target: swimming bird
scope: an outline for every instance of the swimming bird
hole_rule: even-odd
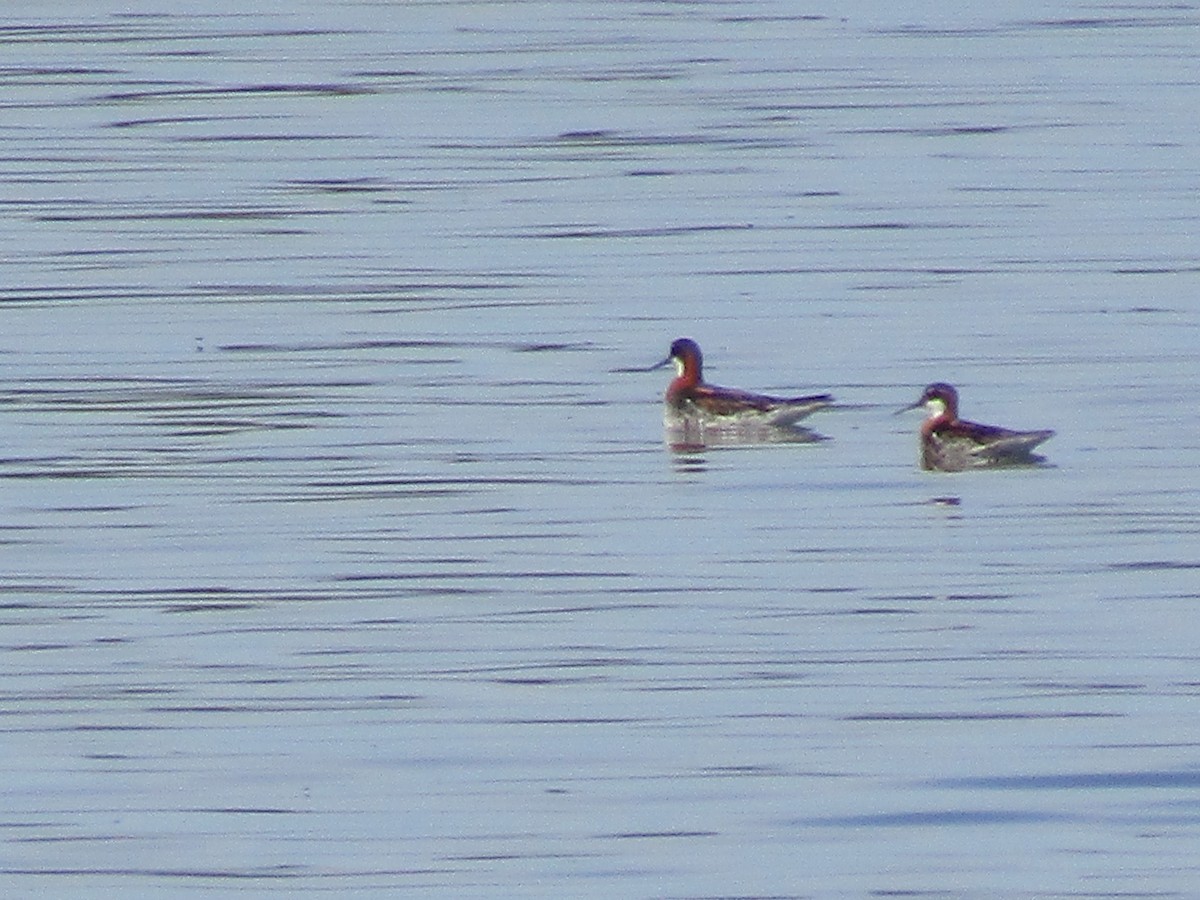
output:
[[[929,414],[920,427],[921,465],[926,470],[952,472],[981,467],[1041,463],[1044,458],[1030,451],[1054,435],[1054,430],[1018,431],[958,419],[958,393],[953,386],[941,382],[928,385],[919,400],[897,412],[902,412],[924,406]]]
[[[708,426],[763,426],[786,428],[815,411],[830,405],[834,399],[829,393],[790,398],[776,397],[708,384],[702,378],[702,356],[699,344],[688,338],[679,338],[672,343],[668,357],[651,368],[660,368],[675,362],[677,374],[668,387],[665,397],[665,418],[668,425],[695,422]]]

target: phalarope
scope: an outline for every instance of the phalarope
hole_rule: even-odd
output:
[[[958,419],[958,393],[954,387],[945,383],[934,383],[927,386],[919,400],[897,412],[902,412],[924,406],[929,414],[920,427],[921,463],[923,469],[952,472],[981,467],[1041,463],[1044,458],[1030,451],[1054,435],[1054,430],[1018,431]]]
[[[677,374],[668,387],[665,397],[665,417],[668,424],[695,421],[708,425],[788,427],[817,410],[829,406],[834,399],[829,393],[790,398],[775,397],[704,383],[702,376],[702,354],[697,342],[687,338],[679,338],[672,343],[668,357],[652,368],[659,368],[675,362]]]

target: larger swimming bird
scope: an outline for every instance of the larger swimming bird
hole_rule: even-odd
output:
[[[668,387],[665,397],[665,418],[668,424],[696,422],[708,426],[765,426],[777,428],[787,428],[817,410],[829,406],[834,399],[829,393],[790,398],[775,397],[705,383],[702,376],[702,356],[699,344],[688,338],[679,338],[672,343],[668,357],[652,368],[659,368],[675,362],[677,375]]]
[[[954,472],[980,467],[1042,463],[1044,458],[1030,451],[1054,435],[1054,430],[1019,431],[962,420],[958,416],[958,393],[953,386],[941,382],[928,385],[919,399],[899,412],[924,406],[928,414],[920,429],[921,465],[926,470]]]

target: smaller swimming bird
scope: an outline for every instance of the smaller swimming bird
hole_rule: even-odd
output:
[[[919,400],[897,412],[902,412],[924,406],[929,414],[920,427],[922,469],[952,472],[981,467],[1041,463],[1044,458],[1030,451],[1054,435],[1054,430],[1018,431],[958,419],[958,393],[954,387],[945,383],[934,383],[927,386]]]
[[[773,397],[704,383],[702,376],[702,356],[699,344],[688,338],[679,338],[672,343],[668,357],[651,368],[658,368],[675,363],[678,376],[670,383],[665,396],[665,418],[668,424],[696,422],[711,426],[763,426],[786,428],[815,411],[830,405],[834,399],[829,393],[790,398]]]

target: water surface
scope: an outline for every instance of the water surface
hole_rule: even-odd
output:
[[[1192,896],[1198,883],[1200,731],[1196,724],[1200,429],[1192,416],[1198,326],[1196,85],[1200,82],[1200,13],[1193,5],[1002,4],[982,10],[864,4],[838,9],[735,0],[711,3],[339,3],[315,12],[218,4],[176,14],[76,3],[3,14],[0,107],[0,408],[6,440],[0,459],[4,818],[0,884],[7,895],[748,896]],[[772,392],[834,392],[841,404],[808,420],[829,441],[670,449],[660,423],[664,374],[636,373],[684,334],[701,342],[713,381]],[[891,416],[933,379],[957,384],[966,417],[1021,428],[1055,427],[1047,469],[934,475],[916,468],[915,419]]]

